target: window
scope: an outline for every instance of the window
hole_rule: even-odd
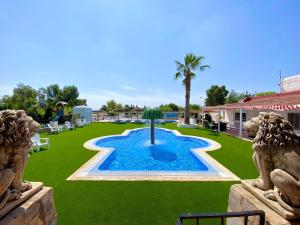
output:
[[[235,120],[238,121],[240,120],[240,113],[236,112],[235,115]],[[246,120],[246,113],[242,113],[242,121],[245,122]]]
[[[288,120],[294,128],[296,130],[300,130],[300,113],[288,113]]]

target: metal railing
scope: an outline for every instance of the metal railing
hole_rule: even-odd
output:
[[[180,215],[176,222],[176,225],[184,225],[184,221],[189,221],[194,220],[196,223],[196,225],[200,225],[200,220],[209,219],[220,219],[220,223],[221,225],[225,225],[226,220],[227,218],[240,217],[244,217],[244,225],[248,225],[248,217],[255,216],[259,216],[259,221],[258,225],[264,225],[265,223],[265,215],[264,211],[258,210],[256,211],[251,211],[235,212],[217,213],[213,213],[193,214],[184,214]]]

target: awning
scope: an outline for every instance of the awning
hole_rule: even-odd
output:
[[[235,105],[224,105],[218,106],[206,107],[202,110],[205,112],[216,112],[219,110],[236,110],[240,109],[249,110],[264,110],[281,111],[300,110],[300,104],[282,105],[276,104],[278,105],[249,105],[237,104]]]
[[[293,105],[259,105],[245,106],[241,107],[244,109],[253,110],[267,110],[282,111],[299,110],[300,110],[300,104],[295,104]]]

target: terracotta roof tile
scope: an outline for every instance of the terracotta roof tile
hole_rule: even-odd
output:
[[[282,110],[291,110],[291,107],[290,109],[286,109],[283,107],[299,105],[298,106],[300,109],[300,91],[296,91],[294,92],[278,93],[278,94],[263,96],[257,96],[244,99],[239,103],[228,104],[217,106],[206,107],[205,106],[204,111],[215,111],[219,109],[219,108],[224,109],[231,109],[243,107],[258,107],[256,108],[267,106],[272,109],[272,106],[280,108]]]

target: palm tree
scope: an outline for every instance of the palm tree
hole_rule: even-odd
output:
[[[184,123],[186,124],[190,124],[189,113],[190,94],[191,88],[191,79],[195,78],[196,76],[195,71],[200,68],[200,71],[204,71],[206,68],[210,68],[210,66],[208,65],[202,65],[202,61],[206,58],[203,56],[196,56],[196,55],[192,53],[187,53],[184,59],[184,63],[180,63],[179,61],[175,61],[175,62],[177,66],[177,71],[175,75],[176,80],[183,76],[183,80],[182,83],[185,87],[186,94],[185,95],[185,102],[184,119]]]
[[[115,110],[117,112],[118,118],[118,122],[119,120],[119,113],[123,111],[123,107],[122,104],[118,103],[117,105],[116,103]]]

